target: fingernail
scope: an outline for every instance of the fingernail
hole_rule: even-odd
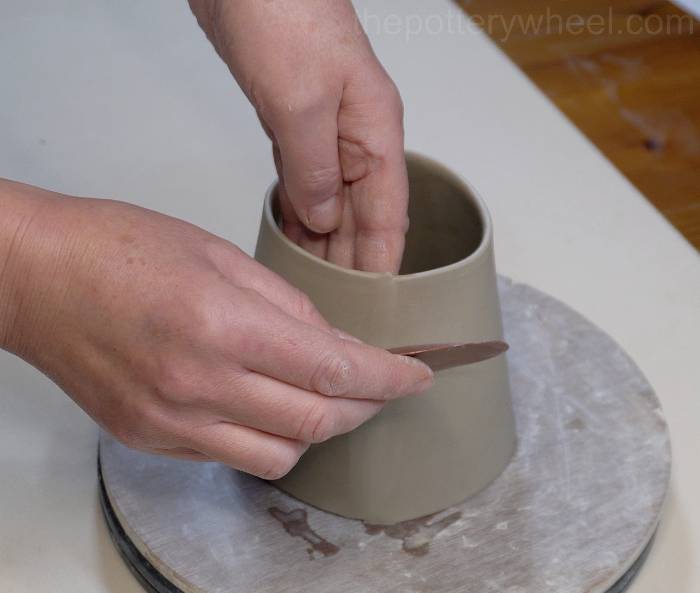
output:
[[[416,368],[420,368],[425,370],[426,374],[429,373],[432,377],[432,371],[429,366],[424,363],[418,359],[412,356],[398,355],[404,363],[408,365]]]
[[[431,377],[420,382],[416,385],[412,392],[416,394],[421,393],[427,390],[433,386],[434,380],[432,376]]]
[[[306,226],[313,231],[319,233],[327,233],[333,231],[339,226],[341,214],[341,207],[340,202],[337,196],[333,196],[327,200],[311,207],[308,211],[306,219]]]
[[[412,367],[421,369],[422,373],[422,377],[410,388],[410,393],[418,393],[424,391],[432,386],[434,381],[434,373],[427,365],[415,358],[408,356],[400,356],[406,364]]]

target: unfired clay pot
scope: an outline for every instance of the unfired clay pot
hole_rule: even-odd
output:
[[[279,229],[276,186],[268,191],[255,258],[309,295],[321,313],[333,325],[369,343],[386,348],[414,344],[493,340],[503,338],[494,264],[492,224],[484,202],[461,179],[433,161],[411,154],[407,155],[410,184],[410,227],[400,276],[347,270],[319,259],[288,240]],[[459,502],[483,489],[503,471],[515,450],[516,438],[505,355],[494,359],[437,373],[432,390],[391,403],[376,417],[352,432],[311,447],[292,472],[275,483],[287,493],[324,510],[378,524],[390,524],[431,514]]]

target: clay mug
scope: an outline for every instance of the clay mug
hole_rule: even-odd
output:
[[[407,157],[410,187],[410,225],[400,275],[372,273],[344,269],[313,256],[287,239],[280,229],[276,183],[267,193],[255,258],[307,294],[330,324],[371,344],[386,348],[415,344],[497,340],[503,337],[494,261],[492,224],[485,204],[471,187],[446,168],[424,157],[409,153]],[[483,489],[505,469],[515,450],[516,436],[505,354],[490,360],[437,373],[435,383],[428,392],[390,403],[376,417],[352,432],[312,446],[288,475],[274,483],[298,499],[324,510],[373,523],[389,524],[428,515],[454,505]]]

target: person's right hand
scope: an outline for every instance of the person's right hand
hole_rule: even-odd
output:
[[[279,179],[278,192],[283,231],[289,239],[311,253],[337,265],[365,271],[397,274],[400,268],[408,225],[409,185],[404,150],[403,104],[397,88],[376,57],[350,0],[188,0],[198,22],[256,110],[271,143]]]
[[[335,331],[321,317],[307,297],[229,243],[187,223],[120,202],[66,197],[16,183],[0,183],[0,211],[17,214],[15,228],[0,228],[0,276],[0,344],[46,373],[101,425],[127,445],[145,451],[192,459],[215,460],[264,478],[277,479],[290,470],[308,446],[353,429],[377,413],[387,400],[426,389],[432,382],[432,372],[422,363],[363,344]]]

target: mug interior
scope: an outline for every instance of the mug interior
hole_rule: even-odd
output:
[[[438,166],[426,160],[409,156],[407,160],[409,180],[409,209],[410,227],[406,237],[406,245],[400,274],[414,274],[450,265],[468,257],[478,249],[484,237],[485,223],[480,209],[476,200],[460,179]]]
[[[410,227],[406,237],[406,245],[399,275],[420,273],[450,265],[468,257],[477,250],[484,240],[486,225],[485,215],[477,199],[459,178],[440,166],[426,159],[408,154],[407,158],[409,185],[409,209]],[[281,229],[281,219],[277,191],[272,195],[272,214]]]

